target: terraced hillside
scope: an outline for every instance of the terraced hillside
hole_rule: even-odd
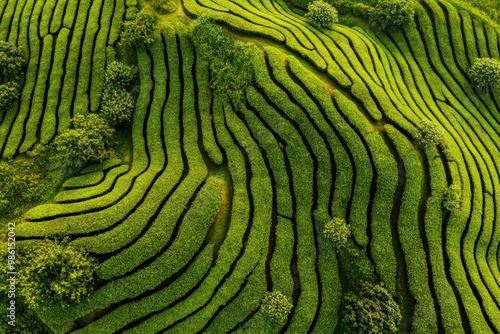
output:
[[[67,181],[53,202],[29,210],[15,231],[21,247],[37,244],[45,237],[70,236],[72,245],[83,247],[99,259],[99,286],[86,301],[68,306],[37,310],[39,317],[56,333],[333,333],[338,326],[349,264],[322,235],[325,222],[317,217],[345,217],[351,226],[355,248],[365,252],[378,277],[402,308],[401,333],[500,333],[500,96],[497,90],[481,93],[472,88],[466,72],[477,57],[499,58],[500,41],[497,29],[449,0],[419,0],[415,20],[402,31],[383,32],[369,28],[337,24],[330,30],[317,30],[283,0],[183,0],[180,11],[192,19],[206,13],[236,36],[262,47],[255,57],[255,82],[246,91],[243,106],[236,106],[210,87],[210,72],[183,29],[162,26],[152,47],[137,52],[140,87],[132,128],[132,161],[110,161]],[[36,142],[48,143],[67,126],[73,113],[99,109],[106,56],[111,57],[125,11],[123,1],[4,1],[0,2],[0,37],[29,47],[29,63],[19,105],[3,113],[0,129],[1,153],[6,157],[29,150]],[[264,292],[278,290],[291,297],[294,307],[284,324],[273,322],[259,311]],[[421,120],[430,120],[444,130],[446,146],[422,147],[414,140]],[[455,212],[442,208],[447,189],[452,183],[461,189],[463,207]]]
[[[0,5],[0,39],[19,45],[26,50],[29,59],[20,100],[16,110],[7,113],[2,110],[0,130],[0,151],[4,157],[11,157],[17,153],[26,152],[38,142],[45,144],[51,142],[56,134],[69,127],[71,119],[75,114],[98,110],[103,87],[105,65],[107,57],[113,58],[114,51],[113,46],[119,38],[125,8],[125,0],[79,1],[50,0],[46,1],[31,0],[21,1],[1,0]]]

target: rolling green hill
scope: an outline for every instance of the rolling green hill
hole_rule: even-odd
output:
[[[404,28],[381,31],[371,27],[365,20],[348,15],[330,29],[316,29],[304,17],[298,1],[272,0],[183,0],[177,13],[159,16],[154,45],[133,52],[138,68],[140,85],[131,130],[131,157],[127,160],[114,160],[85,170],[66,182],[52,201],[26,211],[16,229],[18,248],[34,246],[44,238],[69,237],[73,246],[83,247],[99,260],[99,284],[89,298],[63,308],[58,306],[35,310],[40,318],[54,333],[341,333],[342,301],[363,262],[373,271],[373,281],[381,282],[401,307],[400,333],[500,333],[500,90],[481,92],[472,88],[467,73],[475,58],[500,58],[500,33],[491,21],[451,0],[418,0],[414,21]],[[100,110],[106,63],[115,58],[122,22],[137,12],[136,1],[112,0],[0,0],[0,38],[24,47],[29,55],[19,103],[0,113],[0,153],[5,159],[27,152],[37,143],[47,144],[69,126],[73,115]],[[259,46],[254,53],[255,82],[245,90],[243,103],[236,105],[221,92],[211,88],[211,70],[190,40],[186,25],[204,13],[210,16],[232,36]],[[279,290],[291,298],[294,306],[286,321],[278,324],[262,314],[260,307],[265,291]],[[353,230],[348,251],[337,251],[322,232],[330,217],[344,217]],[[422,120],[430,120],[444,132],[444,144],[424,147],[415,139]],[[450,185],[459,186],[462,204],[458,211],[443,207]]]

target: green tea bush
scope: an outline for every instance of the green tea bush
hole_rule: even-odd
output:
[[[335,217],[329,221],[325,224],[323,232],[325,237],[331,240],[334,244],[337,250],[346,244],[351,234],[350,226],[346,222],[344,219],[338,218]]]
[[[54,143],[56,150],[62,154],[68,166],[76,169],[80,168],[90,162],[99,162],[112,156],[113,152],[111,148],[114,131],[105,120],[95,113],[84,115],[76,115],[73,119],[73,128],[68,129],[55,138]]]
[[[417,130],[416,138],[419,144],[425,146],[434,146],[442,143],[444,137],[441,128],[434,123],[428,120],[423,120],[419,126]]]
[[[154,37],[155,25],[156,19],[154,14],[149,11],[142,10],[139,11],[134,19],[130,21],[125,21],[123,24],[123,29],[121,33],[121,46],[142,47],[146,47],[154,42]]]
[[[137,74],[137,68],[134,66],[129,66],[119,61],[115,60],[107,64],[105,76],[105,81],[106,87],[111,87],[119,89],[129,89],[131,85]]]
[[[19,88],[18,84],[13,81],[10,81],[10,82],[3,84],[0,85],[0,110],[6,110],[8,109],[18,100],[19,96]]]
[[[415,5],[413,0],[379,0],[373,11],[371,11],[370,18],[371,23],[376,27],[380,29],[402,28],[411,22],[415,14]]]
[[[490,88],[494,88],[500,86],[500,62],[498,59],[486,58],[477,58],[473,63],[468,72],[469,77],[473,86],[481,90],[486,90]]]
[[[450,211],[459,211],[462,205],[462,192],[460,186],[456,184],[451,184],[448,188],[445,194],[444,200],[443,203],[444,208]]]
[[[94,273],[98,265],[97,260],[88,255],[86,251],[72,247],[65,242],[49,241],[47,240],[31,249],[19,258],[20,262],[19,271],[19,290],[29,308],[35,308],[44,307],[55,304],[63,305],[74,302],[78,302],[83,298],[89,295],[93,289],[95,280]]]
[[[341,322],[343,328],[342,333],[351,334],[366,333],[364,334],[374,333],[397,333],[398,327],[401,320],[401,315],[399,306],[393,299],[389,293],[382,285],[378,284],[364,283],[359,291],[347,293],[344,297],[344,305],[343,316]]]
[[[292,311],[293,305],[291,299],[287,297],[279,291],[275,291],[271,292],[266,292],[262,301],[261,308],[262,312],[266,314],[274,320],[278,322],[282,322],[287,319],[288,315]]]
[[[101,116],[112,126],[131,120],[135,105],[135,102],[133,96],[127,90],[120,88],[118,89],[106,89],[103,94],[102,104],[100,111]]]
[[[17,80],[17,79],[21,73],[26,62],[24,57],[20,49],[15,45],[9,42],[0,41],[0,83],[4,83],[13,80]]]
[[[326,2],[322,0],[316,0],[308,5],[308,11],[305,16],[311,23],[317,27],[322,28],[330,28],[333,24],[338,22],[338,13],[335,7]]]

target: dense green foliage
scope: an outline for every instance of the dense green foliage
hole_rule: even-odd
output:
[[[444,137],[442,131],[440,127],[434,123],[428,120],[423,120],[420,124],[417,130],[416,138],[419,144],[425,146],[434,146],[439,144],[443,142]]]
[[[376,282],[376,276],[374,268],[363,249],[358,249],[351,237],[351,239],[347,241],[346,245],[338,250],[339,267],[341,274],[342,286],[344,291],[350,291],[354,292],[359,290],[362,285],[367,282]]]
[[[135,100],[130,92],[131,86],[137,74],[137,68],[134,66],[129,66],[121,62],[115,60],[107,65],[105,76],[106,87],[105,88],[102,97],[102,102],[100,110],[100,115],[113,127],[127,121],[130,121],[135,107]]]
[[[253,53],[253,45],[236,40],[223,32],[222,28],[214,23],[208,16],[202,16],[193,23],[191,29],[191,37],[198,54],[202,56],[209,64],[212,76],[211,87],[216,90],[222,92],[233,93],[242,92],[252,81],[254,76],[252,63]]]
[[[17,46],[9,42],[0,41],[0,113],[9,109],[19,98],[19,83],[20,77],[25,67],[26,61],[22,52]]]
[[[114,126],[122,123],[131,120],[135,104],[134,98],[132,96],[127,90],[120,88],[115,89],[106,89],[103,94],[103,100],[101,105],[100,114],[111,126]]]
[[[23,70],[25,65],[26,61],[21,51],[17,46],[13,44],[8,42],[0,41],[0,84],[15,80],[17,81],[19,76]]]
[[[90,162],[99,162],[112,156],[113,152],[111,148],[112,142],[112,138],[114,131],[103,118],[96,114],[91,113],[86,115],[77,115],[72,119],[73,127],[65,131],[57,137],[54,142],[57,151],[63,153],[63,158],[69,167],[78,169],[84,166]]]
[[[155,0],[153,4],[153,9],[157,12],[161,14],[171,13],[175,11],[179,6],[178,0]]]
[[[462,0],[461,6],[462,5],[466,4],[469,8],[479,9],[480,10],[491,18],[497,23],[499,23],[500,21],[500,2],[496,0]]]
[[[414,0],[379,0],[373,11],[371,11],[370,16],[371,23],[376,27],[383,30],[386,29],[402,28],[409,24],[412,21],[415,14],[415,7]]]
[[[401,317],[400,309],[389,293],[382,285],[378,284],[364,283],[360,290],[355,293],[351,292],[344,296],[344,306],[342,322],[343,333],[349,334],[362,333],[372,334],[381,333],[386,334],[397,333]]]
[[[20,258],[19,281],[20,292],[29,308],[43,308],[55,304],[64,305],[68,303],[77,302],[90,294],[94,286],[94,273],[97,267],[97,261],[88,255],[84,250],[78,249],[64,243],[47,240],[26,251],[24,256]]]
[[[8,109],[18,100],[19,96],[19,87],[17,83],[13,81],[4,84],[0,84],[0,110],[4,111]]]
[[[137,75],[137,69],[135,65],[129,66],[117,60],[114,60],[107,65],[105,75],[105,84],[107,88],[126,89],[130,89],[132,83]]]
[[[0,215],[4,218],[10,218],[18,216],[29,207],[43,201],[47,201],[53,195],[55,191],[69,174],[61,166],[59,157],[48,146],[37,145],[30,151],[11,160],[4,160],[0,161],[0,183],[2,187],[0,194]]]
[[[69,127],[72,115],[130,109],[127,91],[137,100],[131,124],[123,125],[125,159],[92,166],[65,183],[56,197],[26,213],[16,228],[20,248],[29,248],[45,237],[70,236],[72,246],[83,247],[103,260],[96,272],[102,283],[82,302],[36,310],[41,318],[55,333],[334,333],[344,333],[342,296],[359,298],[347,318],[363,324],[362,334],[383,326],[385,314],[377,302],[358,296],[367,281],[373,287],[381,282],[401,306],[401,322],[394,321],[387,332],[418,333],[499,333],[498,248],[500,237],[496,227],[500,195],[498,143],[500,98],[494,92],[476,92],[467,80],[467,72],[474,58],[499,58],[498,31],[474,14],[450,1],[430,0],[415,1],[415,21],[402,28],[372,29],[366,20],[376,0],[329,0],[343,16],[331,29],[316,29],[304,16],[309,0],[267,0],[249,1],[185,0],[175,15],[159,15],[155,41],[146,48],[124,45],[115,49],[122,20],[134,20],[138,7],[154,7],[154,1],[5,1],[0,3],[0,38],[28,45],[30,57],[19,104],[0,114],[0,148],[6,158],[28,150],[39,140],[47,144]],[[125,57],[128,63],[137,63],[140,78],[122,91],[107,82],[106,63]],[[275,321],[260,310],[265,291],[281,291],[294,305],[283,321]],[[248,84],[239,85],[242,67],[229,56],[239,39],[254,42],[261,50],[249,50],[252,76]],[[324,234],[324,226],[334,216],[345,218],[353,235],[340,247],[334,247]],[[194,47],[186,34],[189,23],[208,14],[213,18]],[[431,120],[447,139],[438,141],[429,129],[420,132],[424,148],[417,145],[418,124],[425,119]],[[460,212],[449,212],[445,205],[461,200]],[[450,185],[458,185],[461,195],[448,198]],[[371,321],[364,316],[371,306],[378,307]],[[301,9],[289,7],[291,1],[301,4]],[[229,97],[237,91],[240,104]]]
[[[351,231],[349,226],[345,220],[345,219],[335,217],[329,221],[324,225],[323,233],[325,237],[332,241],[337,250],[346,244],[348,240],[351,235]]]
[[[23,208],[31,203],[34,203],[41,199],[49,187],[46,177],[46,173],[42,173],[38,171],[33,172],[31,162],[24,159],[18,159],[12,162],[0,161],[0,183],[2,186],[2,191],[0,194],[0,215],[11,215],[13,211],[19,214],[18,208]]]
[[[337,10],[333,6],[328,3],[321,0],[315,0],[308,5],[308,11],[305,16],[312,24],[320,28],[330,28],[333,24],[338,22],[338,14]]]
[[[485,90],[498,87],[500,84],[500,62],[498,59],[486,58],[478,58],[474,60],[474,61],[468,72],[469,77],[473,86],[481,90]]]
[[[125,47],[129,46],[134,47],[146,47],[150,45],[154,42],[154,35],[156,18],[154,14],[149,11],[145,10],[140,10],[136,15],[134,19],[123,23],[123,29],[121,33],[121,44]]]
[[[287,319],[288,315],[292,311],[293,305],[291,299],[286,296],[280,291],[273,291],[271,292],[266,292],[262,301],[261,307],[261,311],[270,317],[275,321],[282,322]]]
[[[456,184],[451,184],[446,191],[444,199],[443,205],[447,210],[452,211],[459,211],[462,206],[462,192],[460,186]]]

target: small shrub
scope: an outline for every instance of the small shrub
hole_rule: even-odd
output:
[[[401,320],[401,315],[399,306],[393,299],[387,290],[381,285],[378,284],[364,283],[359,291],[347,293],[344,298],[344,305],[343,316],[341,322],[343,328],[342,333],[350,334],[367,333],[365,334],[374,333],[397,333],[398,327]]]
[[[0,85],[0,111],[3,111],[9,109],[19,98],[19,88],[18,84],[12,81],[7,83],[3,84]]]
[[[24,67],[26,62],[24,57],[21,51],[17,46],[13,44],[8,42],[0,41],[0,83],[4,83],[13,80],[17,80],[22,71]]]
[[[462,205],[462,194],[460,186],[456,184],[451,184],[448,188],[445,194],[443,204],[444,208],[445,208],[450,211],[459,211]]]
[[[141,10],[137,14],[134,20],[128,21],[123,22],[123,29],[121,35],[121,45],[125,46],[138,47],[144,47],[154,43],[154,39],[155,23],[156,19],[154,14],[149,11]]]
[[[23,297],[27,305],[31,308],[45,307],[54,304],[64,305],[69,303],[76,302],[89,295],[93,289],[94,283],[94,273],[97,266],[97,260],[88,255],[86,251],[72,247],[65,242],[46,241],[30,249],[25,255],[20,258],[19,281],[20,293]]]
[[[348,240],[351,235],[351,231],[349,226],[344,219],[338,218],[333,218],[325,224],[323,232],[325,237],[331,240],[334,244],[337,250],[346,244]]]
[[[314,26],[321,28],[330,28],[333,24],[338,22],[338,13],[335,7],[327,3],[322,0],[316,0],[308,5],[308,11],[305,16]]]
[[[114,131],[103,118],[96,114],[91,113],[86,115],[78,115],[73,118],[73,128],[65,131],[55,138],[54,143],[56,150],[62,154],[64,160],[68,166],[77,169],[82,167],[90,162],[99,162],[112,156],[113,152],[110,147],[112,143],[112,138]]]
[[[444,138],[442,131],[437,125],[432,122],[428,120],[423,120],[417,130],[416,138],[419,144],[426,146],[432,146],[437,145],[442,143]]]
[[[111,87],[121,89],[129,89],[131,84],[135,78],[137,74],[137,68],[134,66],[129,66],[121,62],[114,60],[108,64],[106,69],[105,78],[106,87],[111,88]]]
[[[135,101],[130,93],[124,89],[106,89],[103,95],[103,99],[100,111],[101,116],[111,125],[109,126],[114,126],[122,123],[131,120],[135,105]]]
[[[266,292],[263,299],[261,307],[262,312],[268,315],[274,320],[278,322],[282,322],[287,319],[288,315],[291,311],[293,307],[293,304],[290,298],[287,297],[279,291],[274,291],[272,292]]]
[[[370,14],[370,22],[376,27],[383,30],[393,28],[402,28],[411,22],[415,14],[415,9],[414,0],[379,0],[373,11]]]
[[[488,58],[477,58],[469,69],[468,74],[473,86],[481,90],[486,90],[490,88],[497,88],[500,84],[500,61],[496,59]]]

